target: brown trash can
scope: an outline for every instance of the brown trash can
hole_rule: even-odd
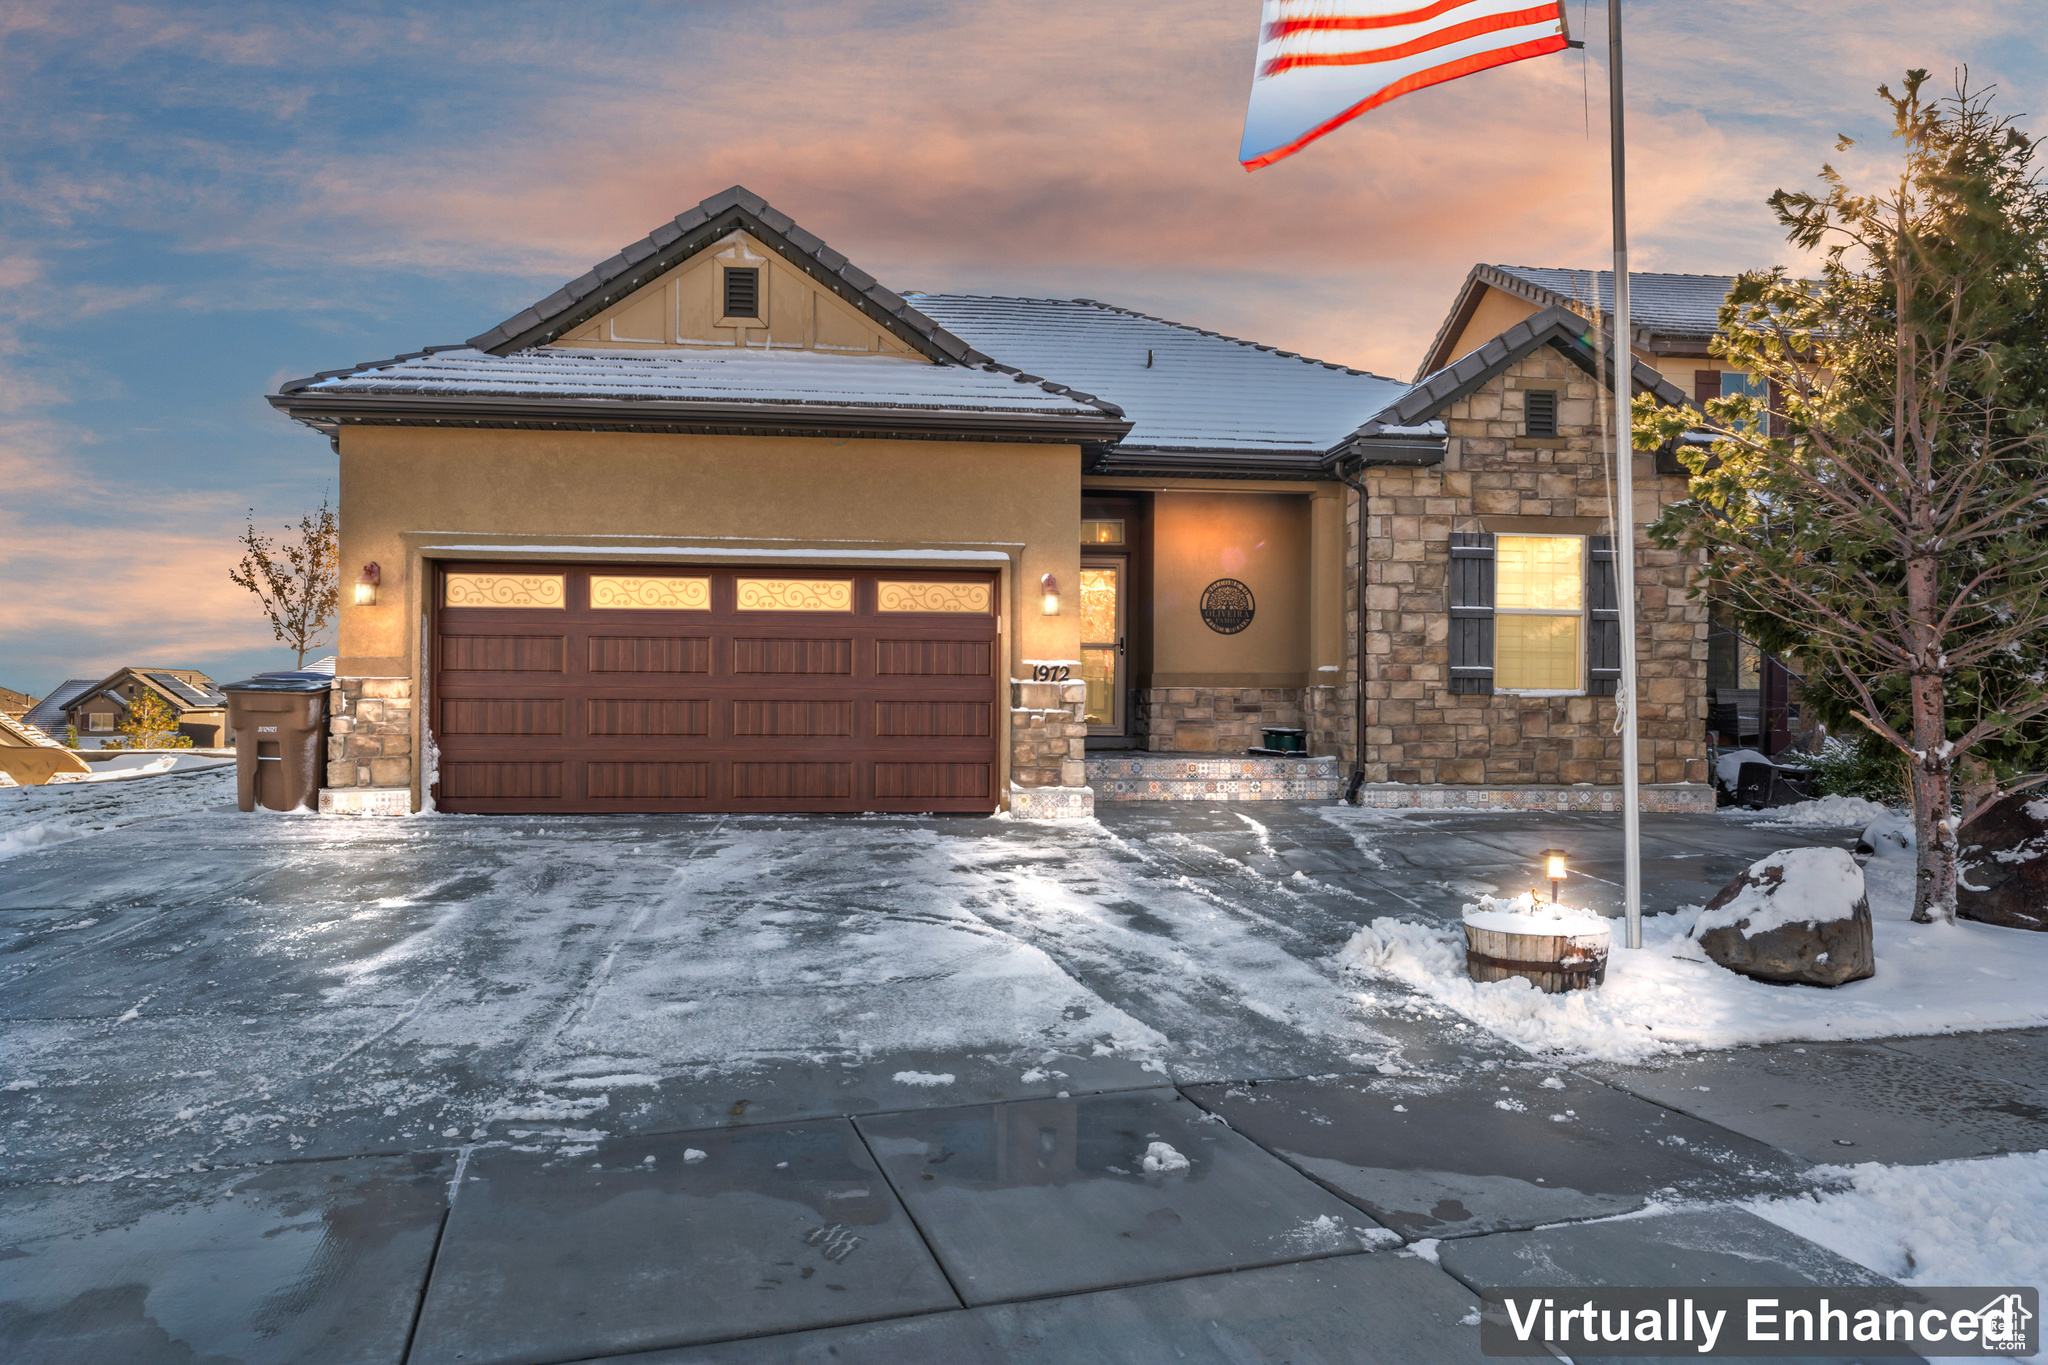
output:
[[[271,810],[317,809],[327,746],[327,707],[332,678],[322,673],[286,672],[261,675],[221,687],[228,700],[227,722],[232,734],[237,756],[239,809],[252,812],[258,805]]]

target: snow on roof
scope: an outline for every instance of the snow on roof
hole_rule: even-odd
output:
[[[950,294],[906,295],[919,310],[997,361],[1089,391],[1122,408],[1136,426],[1116,448],[1321,454],[1349,436],[1409,390],[1402,382],[1091,301]]]
[[[305,392],[512,397],[819,405],[1103,416],[1103,408],[1030,380],[980,367],[930,364],[920,359],[835,354],[796,350],[612,350],[558,347],[532,348],[501,356],[460,346],[384,363],[309,385]]]
[[[102,680],[98,678],[66,679],[39,703],[21,718],[24,722],[47,734],[61,734],[65,726],[64,712],[77,698]]]
[[[34,747],[60,747],[52,737],[40,728],[0,713],[0,731],[7,731]]]
[[[1630,318],[1633,328],[1669,335],[1700,338],[1711,337],[1718,330],[1720,309],[1737,278],[1733,276],[1630,272]],[[1596,272],[1558,268],[1496,265],[1494,269],[1554,296],[1560,302],[1590,303],[1589,291],[1597,291],[1598,307],[1603,314],[1611,314],[1613,305],[1613,271]]]
[[[306,665],[302,671],[324,673],[330,676],[335,675],[338,661],[337,656],[327,656]]]

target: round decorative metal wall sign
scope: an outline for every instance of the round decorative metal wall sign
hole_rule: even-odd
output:
[[[1213,631],[1226,635],[1239,633],[1251,624],[1255,613],[1254,597],[1248,586],[1239,580],[1227,578],[1210,583],[1202,595],[1200,609],[1205,624]]]

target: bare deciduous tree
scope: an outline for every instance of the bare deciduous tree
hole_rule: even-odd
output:
[[[1954,917],[1957,869],[1952,787],[1958,771],[2048,713],[2041,640],[2048,623],[2048,539],[2041,534],[2048,432],[2041,400],[2042,308],[2048,301],[2048,203],[2032,166],[2033,144],[1961,80],[1953,99],[1922,101],[1926,71],[1909,72],[1901,95],[1882,87],[1904,155],[1896,182],[1861,195],[1830,165],[1820,195],[1777,191],[1770,202],[1795,245],[1827,249],[1818,280],[1793,280],[1782,269],[1742,277],[1724,307],[1716,352],[1755,379],[1751,392],[1707,402],[1709,446],[1690,445],[1693,497],[1669,510],[1652,532],[1661,543],[1705,552],[1704,587],[1740,617],[1763,623],[1846,698],[1856,718],[1909,759],[1919,844],[1915,920]],[[1658,412],[1639,400],[1635,416],[1638,445],[1684,440],[1698,413]]]
[[[238,542],[244,551],[240,564],[230,572],[231,581],[255,593],[273,629],[275,638],[296,651],[298,666],[304,667],[307,655],[328,643],[318,637],[334,621],[338,607],[338,534],[335,513],[325,498],[319,508],[302,516],[296,529],[287,526],[287,537],[281,545],[254,529],[252,509],[246,530]]]

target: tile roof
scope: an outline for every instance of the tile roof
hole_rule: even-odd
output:
[[[1051,414],[1081,417],[1108,415],[1102,407],[1060,388],[981,366],[929,364],[912,358],[841,355],[798,350],[611,350],[545,347],[498,355],[463,346],[395,360],[307,385],[302,393],[493,396],[544,399],[580,399],[888,408]]]
[[[1716,334],[1720,308],[1736,280],[1736,276],[1629,272],[1631,324],[1635,329],[1668,336],[1704,339]],[[1589,294],[1596,294],[1601,315],[1610,316],[1613,308],[1613,271],[1593,272],[1560,268],[1495,265],[1491,269],[1547,294],[1546,304],[1592,303]]]
[[[1136,425],[1111,454],[1112,462],[1141,450],[1319,457],[1405,393],[1406,383],[1090,300],[912,293],[907,299],[978,349],[1003,362],[1087,389],[1118,405]]]

